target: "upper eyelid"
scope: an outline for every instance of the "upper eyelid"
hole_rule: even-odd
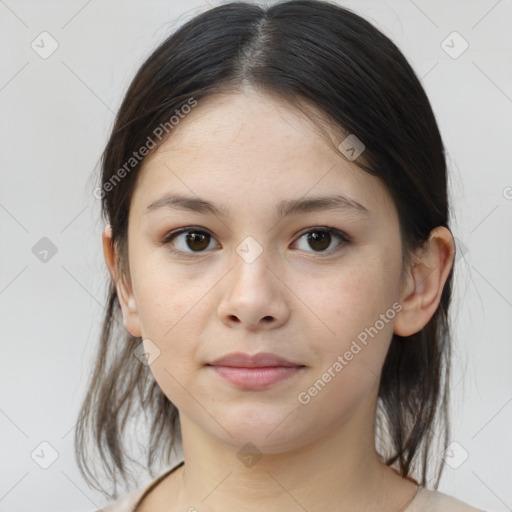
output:
[[[347,239],[351,238],[345,233],[341,230],[330,226],[323,225],[319,225],[306,228],[296,235],[300,237],[312,231],[324,231],[332,233],[337,236],[344,237]],[[206,228],[191,226],[187,226],[189,227],[179,228],[174,230],[168,233],[164,236],[164,239],[172,239],[177,236],[184,233],[193,232],[200,232],[205,233],[215,238],[216,238],[211,232],[211,231]]]

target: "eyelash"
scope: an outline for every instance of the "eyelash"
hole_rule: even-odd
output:
[[[326,233],[337,238],[339,238],[340,242],[333,250],[327,251],[310,251],[314,254],[324,257],[323,255],[330,255],[337,252],[343,248],[343,246],[351,242],[350,237],[337,229],[326,226],[311,228],[307,231],[301,234],[297,240],[299,240],[306,235],[310,233]],[[198,227],[190,226],[175,230],[169,233],[162,239],[161,243],[164,245],[168,244],[175,238],[181,234],[186,233],[206,234],[214,239],[214,238],[209,231]],[[169,246],[168,249],[173,253],[187,257],[195,257],[195,254],[199,255],[208,252],[206,251],[187,252],[175,249]]]

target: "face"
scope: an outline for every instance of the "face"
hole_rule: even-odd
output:
[[[402,256],[397,210],[382,183],[336,151],[318,133],[311,121],[282,101],[252,92],[214,96],[202,101],[175,128],[171,137],[143,163],[132,200],[129,217],[130,311],[123,309],[126,326],[133,335],[143,337],[146,351],[156,356],[149,367],[163,392],[191,422],[217,440],[240,448],[248,439],[263,452],[276,453],[309,443],[349,421],[364,404],[374,403],[381,370],[391,339],[400,291]],[[211,365],[217,359],[236,352],[247,354],[269,353],[296,365],[254,370]],[[346,198],[321,206],[289,209],[293,202],[336,196]],[[162,198],[178,195],[192,199],[176,203]],[[190,209],[200,197],[203,208]],[[208,201],[217,211],[204,207]]]

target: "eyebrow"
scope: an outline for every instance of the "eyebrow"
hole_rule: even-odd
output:
[[[342,195],[332,195],[330,196],[310,196],[303,198],[288,200],[284,200],[277,204],[274,211],[275,216],[280,219],[294,215],[320,211],[333,210],[343,211],[351,213],[357,213],[367,217],[370,213],[366,207],[354,200]],[[216,205],[202,198],[182,195],[180,194],[168,194],[155,201],[148,206],[145,213],[147,214],[158,209],[164,208],[202,213],[209,213],[224,218],[229,217],[229,212],[225,207]]]

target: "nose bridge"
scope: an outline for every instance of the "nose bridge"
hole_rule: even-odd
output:
[[[236,248],[236,252],[238,255],[246,264],[251,265],[258,260],[260,265],[265,259],[261,257],[264,251],[263,246],[258,242],[254,236],[250,235],[245,237],[242,241]]]
[[[270,250],[258,242],[254,236],[250,235],[244,238],[236,247],[234,257],[235,282],[244,285],[248,279],[251,284],[262,284],[267,277],[266,274],[270,273],[267,267],[269,263],[268,254]]]

